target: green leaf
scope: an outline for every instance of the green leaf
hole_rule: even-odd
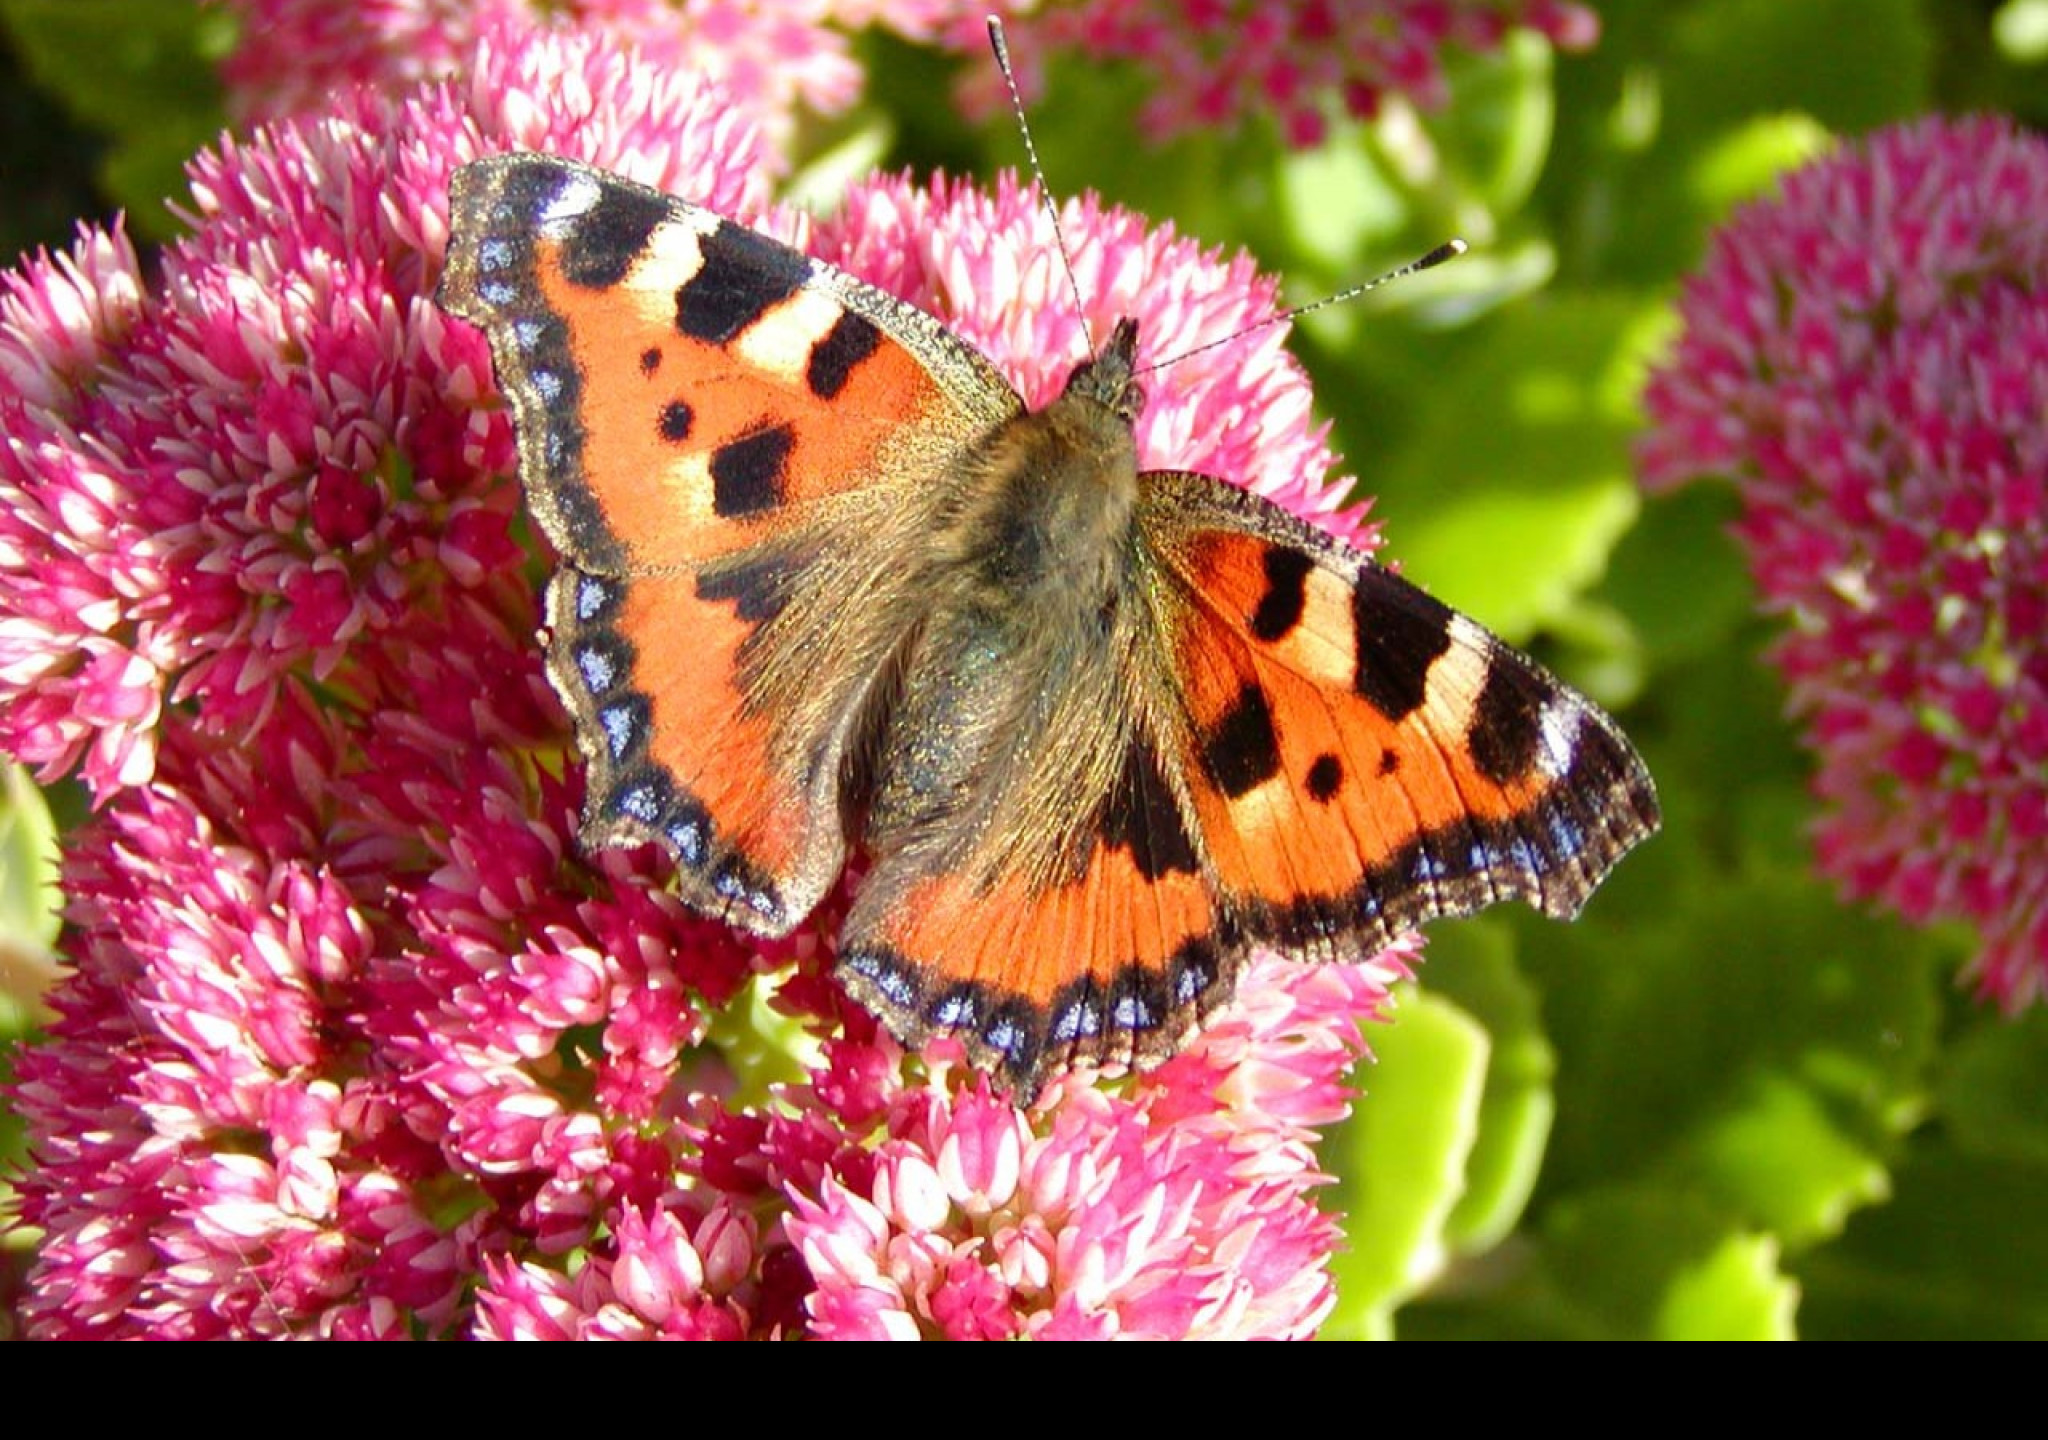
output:
[[[1634,420],[1633,396],[1657,305],[1636,296],[1571,294],[1535,298],[1472,329],[1448,358],[1434,367],[1418,419],[1392,462],[1371,472],[1367,487],[1379,496],[1375,514],[1387,524],[1388,551],[1411,577],[1517,643],[1568,612],[1575,599],[1596,581],[1639,508],[1627,447]]]
[[[1768,1227],[1789,1242],[1807,1243],[1838,1230],[1846,1214],[1882,1195],[1885,1157],[1922,1111],[1948,955],[1943,946],[1898,924],[1842,908],[1819,885],[1795,876],[1723,877],[1667,899],[1665,922],[1617,929],[1583,923],[1553,937],[1533,928],[1525,939],[1525,967],[1546,986],[1545,1013],[1560,1054],[1558,1124],[1543,1190],[1555,1195],[1620,1179],[1655,1180],[1707,1198],[1751,1228]]]
[[[1778,1272],[1778,1245],[1767,1237],[1738,1234],[1727,1236],[1711,1254],[1672,1275],[1651,1327],[1656,1338],[1671,1340],[1788,1340],[1796,1338],[1795,1321],[1799,1300],[1798,1285]]]
[[[1539,1175],[1555,1113],[1555,1055],[1542,1028],[1539,997],[1516,967],[1514,928],[1493,919],[1479,918],[1433,933],[1422,980],[1429,994],[1453,1002],[1486,1030],[1491,1044],[1476,1139],[1466,1164],[1465,1189],[1445,1227],[1446,1243],[1463,1255],[1499,1245],[1519,1221]]]
[[[1369,258],[1405,229],[1412,210],[1406,197],[1367,153],[1358,125],[1351,123],[1335,126],[1331,137],[1318,147],[1288,154],[1278,162],[1276,195],[1281,223],[1293,245],[1297,263],[1311,263],[1322,276],[1360,275]]]
[[[1660,865],[1676,860],[1683,869],[1673,883],[1710,886],[1720,883],[1724,873],[1792,875],[1811,869],[1811,848],[1805,834],[1814,807],[1807,788],[1811,762],[1784,716],[1784,687],[1757,655],[1767,643],[1770,627],[1752,618],[1726,641],[1659,672],[1650,700],[1661,729],[1636,728],[1637,743],[1651,747],[1648,757],[1665,803],[1666,829],[1649,852]]]
[[[1445,156],[1445,168],[1475,200],[1499,218],[1519,211],[1538,182],[1549,154],[1555,112],[1553,52],[1548,42],[1531,31],[1512,31],[1499,51],[1481,56],[1452,50],[1446,57],[1446,73],[1454,103],[1426,122]]]
[[[1939,1090],[1939,1110],[1958,1149],[1971,1156],[2019,1161],[2048,1169],[2048,1011],[2038,1006],[2010,1020],[1987,1011],[1978,1011],[1973,1028],[1951,1047]]]
[[[1392,1309],[1429,1279],[1444,1261],[1446,1223],[1464,1187],[1465,1162],[1474,1143],[1490,1045],[1483,1029],[1449,1003],[1404,987],[1395,1023],[1373,1035],[1377,1058],[1366,1096],[1350,1120],[1326,1141],[1326,1154],[1343,1172],[1332,1206],[1343,1212],[1347,1246],[1333,1264],[1340,1304],[1323,1331],[1330,1339],[1384,1336]]]
[[[1934,54],[1920,0],[1718,0],[1686,7],[1672,27],[1672,49],[1666,106],[1674,124],[1698,131],[1718,130],[1756,116],[1801,111],[1831,130],[1860,131],[1920,113],[1927,107]]]
[[[1739,508],[1732,490],[1716,485],[1693,485],[1671,495],[1655,497],[1644,503],[1637,522],[1614,549],[1602,592],[1634,620],[1640,642],[1655,658],[1666,661],[1702,654],[1717,645],[1739,644],[1755,603],[1755,593],[1738,550],[1727,531]]]
[[[1601,1192],[1563,1207],[1544,1229],[1543,1256],[1546,1285],[1579,1334],[1612,1338],[1772,1339],[1791,1338],[1797,1289],[1778,1274],[1769,1240],[1733,1227],[1719,1209],[1678,1192],[1638,1189]]]
[[[2000,49],[2014,62],[2036,64],[2048,59],[2048,0],[2008,0],[1997,13],[1993,23],[1993,34]]]
[[[212,140],[226,121],[215,64],[231,44],[232,18],[212,7],[158,0],[0,0],[0,14],[39,85],[61,100],[81,120],[106,134],[112,145],[102,165],[101,180],[112,197],[130,212],[130,226],[145,236],[163,237],[176,229],[163,200],[184,192],[183,165],[190,155]]]
[[[1780,175],[1816,158],[1833,148],[1833,138],[1826,129],[1803,115],[1762,117],[1748,122],[1707,144],[1695,159],[1688,178],[1694,199],[1705,213],[1719,216],[1730,212],[1740,203],[1769,193]]]
[[[1948,8],[1907,0],[1606,0],[1601,43],[1586,55],[1560,60],[1558,137],[1537,205],[1556,223],[1566,275],[1598,275],[1609,283],[1666,284],[1695,264],[1730,202],[1758,193],[1781,168],[1810,154],[1823,134],[1861,131],[1927,111],[1940,59],[1930,14],[1939,14],[1949,29],[1968,29]]]
[[[1419,523],[1403,526],[1399,552],[1405,572],[1516,643],[1524,645],[1538,628],[1561,617],[1577,594],[1599,578],[1609,551],[1634,518],[1637,503],[1633,488],[1613,477],[1588,476],[1575,482],[1560,480],[1540,490],[1502,485],[1491,495],[1469,494],[1440,503]]]
[[[1962,1154],[1936,1132],[1926,1136],[1896,1173],[1893,1202],[1858,1214],[1841,1241],[1804,1257],[1795,1270],[1806,1293],[1803,1326],[1812,1338],[2048,1339],[2048,1231],[2039,1222],[2048,1188],[2048,1165]]]
[[[1782,1075],[1760,1074],[1684,1142],[1675,1167],[1730,1206],[1796,1245],[1837,1234],[1852,1209],[1886,1199],[1890,1191],[1886,1171],[1869,1145],[1856,1137],[1830,1109],[1820,1089],[1803,1086]]]
[[[56,830],[43,795],[20,766],[0,760],[0,1040],[22,1036],[41,1010],[41,997],[55,975],[53,948],[61,926]]]
[[[1507,1266],[1497,1265],[1462,1276],[1460,1285],[1402,1312],[1403,1335],[1415,1338],[1676,1339],[1791,1339],[1799,1290],[1778,1271],[1774,1241],[1734,1225],[1712,1205],[1681,1193],[1642,1187],[1604,1190],[1559,1207]]]
[[[24,768],[14,763],[0,761],[0,940],[48,948],[55,941],[61,925],[57,879],[58,856],[54,826],[47,802]]]

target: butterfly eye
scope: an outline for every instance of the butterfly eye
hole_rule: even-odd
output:
[[[1125,385],[1117,402],[1113,407],[1123,420],[1134,425],[1138,417],[1142,412],[1147,399],[1145,388],[1133,381]]]
[[[1137,328],[1135,319],[1121,319],[1110,339],[1093,358],[1077,367],[1067,381],[1066,394],[1085,397],[1103,405],[1127,424],[1134,424],[1144,405],[1146,392],[1133,378]]]

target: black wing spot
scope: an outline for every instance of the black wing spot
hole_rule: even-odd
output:
[[[1267,587],[1250,619],[1250,627],[1254,637],[1269,644],[1281,640],[1299,624],[1305,610],[1307,577],[1314,568],[1314,561],[1305,551],[1270,545],[1265,552],[1263,559]]]
[[[676,291],[677,329],[686,337],[721,345],[731,340],[769,310],[799,289],[809,277],[810,263],[805,256],[769,238],[731,223],[721,223],[701,244],[703,264],[696,274]]]
[[[568,282],[586,289],[606,289],[619,283],[648,246],[654,232],[672,216],[669,202],[660,195],[608,185],[601,201],[574,222],[560,247],[561,269]],[[561,176],[563,183],[570,183],[571,177]]]
[[[680,443],[688,440],[694,421],[694,413],[686,402],[678,400],[666,404],[660,412],[658,427],[661,438],[672,443]]]
[[[732,602],[736,618],[755,625],[780,615],[788,600],[792,582],[804,566],[796,557],[786,554],[749,554],[748,558],[719,562],[699,572],[694,589],[698,599],[713,603]]]
[[[1307,788],[1311,797],[1318,802],[1327,804],[1339,792],[1343,779],[1343,768],[1339,757],[1332,753],[1323,753],[1313,762],[1306,777]]]
[[[725,444],[714,452],[710,465],[713,481],[713,510],[722,518],[739,518],[778,507],[783,502],[787,460],[794,444],[794,429],[786,424],[765,429]]]
[[[1454,612],[1415,587],[1376,567],[1368,567],[1359,574],[1354,591],[1353,606],[1357,640],[1356,691],[1389,720],[1399,721],[1420,707],[1425,698],[1430,668],[1452,646],[1449,628]]]
[[[1475,764],[1483,777],[1502,786],[1527,774],[1536,763],[1541,746],[1540,714],[1549,697],[1548,688],[1505,656],[1494,657],[1476,703],[1466,740]]]
[[[1383,748],[1379,757],[1377,773],[1381,777],[1389,777],[1397,773],[1401,765],[1400,755],[1391,748]]]
[[[1151,745],[1141,738],[1130,745],[1122,772],[1104,803],[1099,830],[1106,847],[1128,849],[1139,872],[1148,882],[1171,872],[1198,873],[1197,857],[1180,812]]]
[[[879,329],[864,317],[848,311],[841,314],[831,329],[812,349],[807,366],[806,382],[812,393],[820,399],[831,400],[840,393],[856,368],[879,348],[881,337]]]
[[[659,347],[649,347],[643,351],[639,359],[639,366],[643,375],[648,376],[654,375],[660,367],[662,360],[662,352]]]
[[[1203,757],[1208,773],[1226,796],[1235,800],[1278,773],[1280,766],[1277,735],[1265,692],[1255,683],[1247,683],[1206,739]]]

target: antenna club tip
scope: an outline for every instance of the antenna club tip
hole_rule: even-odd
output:
[[[1417,262],[1416,269],[1427,269],[1464,255],[1470,248],[1466,242],[1459,238],[1454,237],[1439,245]]]

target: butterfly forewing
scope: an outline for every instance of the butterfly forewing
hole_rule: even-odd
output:
[[[1022,407],[985,362],[926,315],[765,236],[663,194],[556,157],[512,154],[465,166],[452,187],[453,232],[441,303],[486,328],[516,422],[527,502],[563,560],[549,593],[550,674],[571,711],[590,770],[584,837],[593,844],[663,841],[680,859],[686,897],[757,933],[783,934],[821,899],[845,859],[839,780],[861,716],[913,616],[903,597],[903,568],[884,559],[915,545],[940,480],[987,425]]]
[[[1427,920],[1518,897],[1559,918],[1572,916],[1618,858],[1658,825],[1655,791],[1641,762],[1604,713],[1528,659],[1404,580],[1252,495],[1199,475],[1146,474],[1139,522],[1166,582],[1156,587],[1169,690],[1181,701],[1179,744],[1199,761],[1188,773],[1198,832],[1227,906],[1251,936],[1312,955],[1351,956]]]

